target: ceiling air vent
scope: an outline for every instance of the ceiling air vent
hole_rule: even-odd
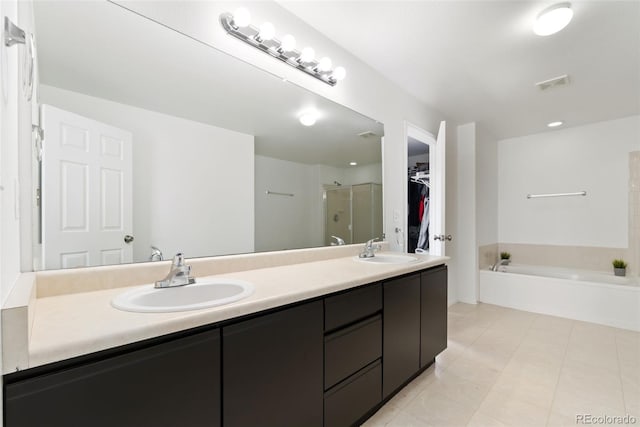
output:
[[[357,134],[359,137],[364,138],[369,138],[377,136],[374,132],[370,131],[367,131]]]
[[[540,90],[547,90],[555,87],[568,85],[570,81],[569,76],[566,74],[561,76],[555,77],[554,78],[539,82],[535,84]]]

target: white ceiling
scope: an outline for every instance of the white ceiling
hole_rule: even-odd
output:
[[[533,20],[539,12],[554,2],[522,0],[430,1],[303,1],[279,0],[280,4],[423,102],[441,111],[459,123],[478,122],[500,139],[547,131],[546,123],[561,119],[567,127],[632,115],[640,114],[640,1],[573,1],[574,19],[562,32],[546,37],[535,36],[531,29]],[[571,84],[541,92],[534,83],[569,73]],[[352,74],[347,78],[358,78]]]

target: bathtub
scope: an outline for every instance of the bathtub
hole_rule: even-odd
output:
[[[479,274],[479,302],[493,304],[523,310],[601,324],[640,332],[640,284],[637,277],[618,277],[609,273],[542,266],[522,265],[501,266],[499,271],[481,270]]]

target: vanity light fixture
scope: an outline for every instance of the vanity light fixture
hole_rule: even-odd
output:
[[[562,125],[563,125],[563,121],[554,121],[549,123],[546,125],[550,128],[553,128],[558,127]]]
[[[536,18],[533,28],[534,33],[541,36],[546,36],[558,32],[567,26],[573,17],[573,12],[571,8],[571,4],[567,2],[562,3],[558,3],[543,10]]]
[[[220,15],[220,23],[228,33],[258,49],[332,86],[346,77],[346,70],[340,66],[333,68],[331,59],[325,56],[316,61],[314,48],[306,47],[299,51],[295,49],[296,43],[295,38],[289,34],[283,36],[281,40],[275,37],[275,27],[267,21],[258,27],[251,24],[250,12],[245,8],[240,8],[231,13],[224,13]]]

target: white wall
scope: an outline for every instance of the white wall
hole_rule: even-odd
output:
[[[477,123],[476,128],[476,210],[477,245],[480,246],[497,243],[498,241],[498,148],[497,139]]]
[[[177,252],[183,252],[189,257],[252,252],[254,248],[254,166],[254,136],[142,109],[49,86],[41,85],[41,102],[55,106],[133,132],[133,209],[134,261],[148,261],[151,245],[158,246],[167,259]],[[194,188],[184,184],[200,183]]]
[[[459,214],[457,218],[456,241],[456,250],[455,254],[457,266],[456,284],[458,301],[475,304],[477,300],[477,265],[478,261],[476,211],[476,151],[477,147],[475,123],[468,123],[457,128],[457,164],[458,170],[456,188],[457,210]]]
[[[498,141],[499,162],[499,242],[557,245],[590,246],[626,248],[628,244],[628,181],[629,163],[628,152],[640,149],[640,115]],[[539,199],[526,199],[527,194],[573,192],[587,190],[587,197],[570,197]]]
[[[319,218],[316,214],[319,208],[318,198],[321,212],[321,200],[318,196],[315,168],[309,165],[255,155],[255,251],[262,251],[288,249],[317,246],[322,245],[322,239],[318,240],[314,233],[319,225]],[[292,193],[293,197],[278,195],[267,195],[266,191],[285,193]]]

